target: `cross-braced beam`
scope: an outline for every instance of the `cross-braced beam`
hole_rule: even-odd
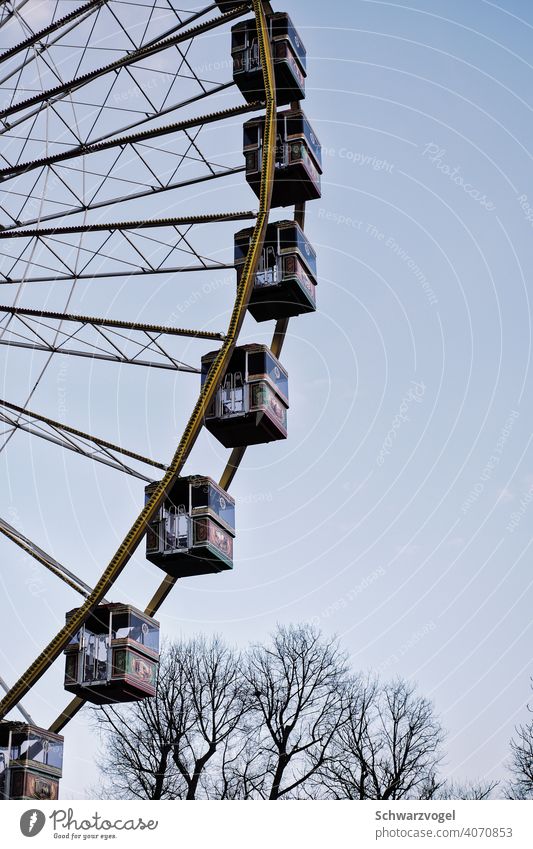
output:
[[[151,483],[152,478],[148,477],[125,463],[117,455],[128,457],[137,461],[165,471],[168,467],[162,463],[130,450],[99,437],[74,428],[22,406],[0,399],[0,421],[15,429],[19,429],[46,440],[90,459]]]

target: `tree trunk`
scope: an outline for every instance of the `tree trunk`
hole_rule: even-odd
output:
[[[290,758],[285,754],[279,755],[271,789],[269,795],[269,800],[275,800],[279,799],[280,793],[280,787],[285,769],[289,762]]]
[[[155,800],[160,800],[162,796],[163,786],[168,764],[168,757],[171,747],[169,746],[163,748],[161,752],[161,756],[155,776],[155,783],[152,798]]]

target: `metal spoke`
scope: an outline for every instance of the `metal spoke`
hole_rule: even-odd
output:
[[[215,213],[160,219],[88,224],[68,226],[58,226],[54,228],[46,228],[29,230],[12,228],[0,231],[0,239],[13,238],[40,238],[62,234],[123,230],[131,230],[164,227],[177,225],[186,226],[190,224],[199,224],[247,220],[255,218],[256,214],[251,211],[239,212]]]
[[[73,279],[80,280],[124,278],[124,271],[116,271],[114,272],[107,272],[66,275],[47,276],[0,280],[0,285],[10,285],[35,282],[39,283],[62,282],[69,281]],[[183,273],[188,272],[228,270],[234,268],[233,264],[216,263],[216,264],[193,266],[174,266],[163,268],[159,268],[152,270],[143,270],[129,271],[127,274],[128,278],[138,276],[148,277],[154,275]]]
[[[100,209],[117,204],[122,204],[128,201],[140,199],[176,189],[188,187],[215,179],[242,173],[245,169],[241,166],[198,177],[172,183],[161,187],[154,186],[142,191],[120,196],[107,200],[88,203],[59,212],[40,216],[41,217],[22,221],[15,221],[14,225],[10,225],[3,228],[3,232],[11,231],[17,227],[27,227],[36,223],[46,222],[96,209]]]
[[[8,107],[0,111],[0,119],[6,119],[17,112],[38,104],[48,106],[96,79],[107,74],[125,67],[142,59],[155,55],[161,51],[215,28],[246,13],[249,9],[244,5],[236,8],[183,32],[168,36],[160,36],[147,44],[134,50],[106,65],[47,90],[34,95],[24,100],[13,103]],[[33,112],[25,117],[32,116]]]
[[[107,0],[88,0],[84,4],[75,9],[70,13],[57,20],[10,48],[0,54],[0,64],[21,52],[37,45],[34,53],[28,58],[32,59],[42,54],[45,50],[49,49],[51,45],[71,31],[80,23],[96,11],[98,7],[109,1]],[[43,39],[60,29],[62,29],[73,21],[73,26],[65,30],[52,42],[42,43]],[[0,86],[16,72],[17,68],[0,81]],[[28,64],[25,61],[23,65]]]
[[[85,597],[91,594],[92,588],[73,573],[48,554],[41,548],[0,517],[0,532],[33,557],[50,571],[66,583],[72,588]]]
[[[0,305],[0,313],[7,313],[18,316],[29,316],[75,322],[88,325],[135,330],[146,332],[151,332],[163,335],[173,335],[185,337],[223,341],[225,337],[222,333],[209,331],[186,329],[162,325],[157,325],[85,316],[56,312],[44,311],[25,308]]]
[[[249,104],[244,104],[226,109],[221,111],[204,115],[171,124],[145,130],[126,136],[122,136],[103,142],[83,144],[69,150],[60,152],[40,159],[20,163],[0,170],[0,179],[6,180],[18,175],[23,174],[35,169],[95,153],[126,145],[131,145],[137,142],[187,130],[191,128],[219,121],[261,109],[264,105],[259,101]]]
[[[122,455],[164,471],[168,466],[104,439],[87,433],[30,410],[23,406],[17,405],[0,399],[0,416],[4,422],[12,427],[27,430],[37,436],[47,439],[85,456],[145,480],[152,480],[125,465],[116,454]],[[107,459],[100,457],[99,451],[105,452]],[[13,415],[5,411],[12,411]]]

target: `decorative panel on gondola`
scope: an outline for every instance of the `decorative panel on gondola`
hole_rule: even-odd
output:
[[[0,722],[0,799],[37,800],[57,800],[58,796],[59,780],[62,774],[63,746],[63,737],[32,725],[11,721]]]
[[[146,558],[169,574],[177,578],[221,572],[233,568],[233,539],[235,535],[235,501],[209,477],[190,476],[178,479],[164,500],[155,517],[149,524],[146,540]],[[147,485],[145,492],[148,501],[157,483]]]
[[[272,199],[272,207],[287,206],[321,197],[320,176],[322,172],[321,161],[321,146],[304,113],[298,109],[277,112],[275,172]],[[258,197],[260,193],[264,128],[264,116],[247,121],[244,125],[244,143],[243,147],[247,181]]]
[[[314,311],[316,307],[316,254],[298,223],[294,221],[279,221],[268,225],[248,309],[257,321],[287,318]],[[235,265],[239,282],[254,228],[246,228],[235,234]]]
[[[277,105],[282,106],[305,98],[306,50],[288,15],[284,12],[266,16],[272,49]],[[260,58],[256,23],[255,19],[249,19],[232,26],[232,39],[231,48],[233,60],[233,79],[248,103],[258,100],[264,100],[265,95],[263,75]]]
[[[136,701],[154,695],[159,657],[159,623],[130,605],[122,604],[103,604],[96,608],[65,649],[66,660],[65,671],[65,689],[86,700],[95,704]],[[67,614],[67,621],[76,611]]]
[[[266,345],[252,344],[235,348],[223,381],[205,415],[205,427],[226,447],[236,447],[263,443],[286,438],[287,434],[288,374]],[[206,377],[217,352],[212,352],[202,357],[202,383]]]

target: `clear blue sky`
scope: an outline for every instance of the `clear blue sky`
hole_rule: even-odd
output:
[[[180,582],[159,615],[165,637],[219,632],[238,646],[266,638],[275,624],[309,620],[342,639],[355,668],[411,679],[432,699],[448,733],[446,772],[451,778],[502,778],[514,725],[526,719],[531,667],[531,555],[533,504],[530,271],[533,259],[533,174],[531,146],[533,8],[524,0],[453,0],[290,2],[286,5],[309,51],[306,110],[323,145],[323,197],[308,206],[306,230],[319,255],[318,313],[292,321],[282,359],[290,374],[289,440],[249,450],[231,490],[238,503],[234,572]],[[103,569],[142,503],[143,484],[18,434],[1,457],[4,473],[0,513],[91,583]],[[35,408],[163,459],[169,458],[197,389],[196,377],[143,372],[55,357],[35,398]],[[59,627],[78,598],[10,544],[1,540],[3,601],[1,675],[13,682]],[[149,289],[138,281],[127,288],[79,287],[76,308],[144,318],[223,329],[234,290],[231,272],[210,279],[166,280]],[[62,797],[82,798],[97,779],[93,758],[96,744],[82,715],[67,727]],[[143,607],[161,577],[139,550],[112,594]],[[25,701],[35,718],[46,725],[66,702],[60,660]],[[20,401],[41,361],[24,353],[6,356],[5,397]],[[209,434],[202,434],[186,470],[217,477],[228,455]],[[234,189],[213,188],[198,200],[212,209],[255,207],[255,196],[236,178]],[[230,258],[233,226],[221,225],[213,243],[220,256]],[[227,36],[219,32],[210,43],[210,56],[222,63],[230,51]],[[48,288],[24,293],[25,303],[53,305],[59,296]],[[267,331],[248,318],[243,335],[247,342],[268,339]],[[239,122],[234,123],[228,150],[238,164]],[[194,363],[207,348],[191,342],[186,356]]]

